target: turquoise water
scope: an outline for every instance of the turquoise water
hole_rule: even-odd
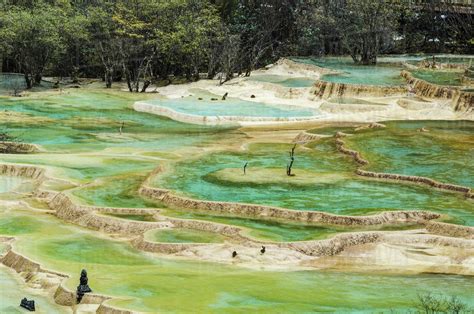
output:
[[[463,196],[429,189],[418,185],[398,184],[388,182],[367,180],[354,175],[355,166],[351,159],[335,151],[332,139],[316,143],[312,151],[296,151],[294,173],[298,176],[298,169],[304,169],[323,174],[336,171],[347,176],[345,179],[319,183],[305,186],[291,184],[291,179],[279,184],[248,183],[244,184],[217,181],[208,175],[225,168],[241,168],[247,160],[249,164],[247,171],[251,172],[253,167],[260,168],[280,168],[284,173],[287,161],[287,152],[291,145],[284,147],[273,146],[253,147],[248,154],[227,153],[213,154],[196,160],[178,163],[174,172],[158,179],[156,185],[172,189],[196,198],[220,201],[229,201],[262,204],[305,210],[315,210],[347,215],[359,215],[381,210],[424,209],[451,215],[459,222],[474,225],[474,219],[472,202],[467,200]]]
[[[60,95],[50,95],[37,99],[0,99],[1,109],[10,111],[8,115],[1,115],[3,126],[26,142],[41,144],[48,151],[29,155],[0,155],[0,161],[50,166],[55,176],[84,184],[91,183],[75,190],[74,194],[91,205],[141,207],[154,205],[136,195],[136,191],[146,174],[165,161],[192,158],[196,159],[179,162],[175,173],[170,173],[156,183],[199,198],[240,201],[347,214],[364,214],[386,209],[427,209],[451,215],[456,222],[474,225],[472,203],[461,196],[430,190],[417,186],[368,181],[353,176],[355,165],[351,159],[336,152],[333,139],[322,140],[303,148],[297,146],[294,170],[296,176],[304,170],[323,175],[338,173],[338,177],[315,184],[292,185],[291,178],[281,183],[228,183],[211,176],[219,169],[240,168],[248,161],[248,171],[259,168],[275,168],[285,172],[290,144],[251,144],[245,152],[222,152],[200,157],[214,143],[242,143],[247,135],[233,129],[203,127],[184,124],[131,110],[132,98],[145,97],[126,93],[82,90]],[[311,271],[263,271],[216,264],[167,259],[137,251],[123,241],[114,240],[102,234],[64,223],[53,216],[40,213],[7,208],[0,202],[0,234],[17,236],[16,250],[43,264],[45,268],[66,273],[72,276],[66,285],[74,290],[81,268],[88,269],[90,286],[96,292],[125,298],[111,303],[127,308],[144,311],[181,312],[295,312],[375,312],[395,310],[404,311],[413,308],[417,293],[429,292],[458,295],[465,302],[471,302],[472,277],[424,274],[416,275],[393,275]],[[250,236],[279,241],[325,238],[344,229],[270,222],[228,217],[218,217],[184,211],[165,209],[163,214],[233,224],[247,228]],[[8,287],[7,294],[0,294],[0,312],[7,311],[17,303],[18,284],[6,283],[2,272],[2,287]],[[470,143],[462,138],[473,135],[471,125],[451,129],[442,122],[435,122],[444,133],[448,141],[457,135],[459,142]],[[447,150],[455,153],[455,163],[441,158],[439,163],[458,171],[457,163],[469,157],[455,150]],[[397,125],[401,130],[417,128],[422,123],[408,122]],[[7,194],[14,185],[0,179],[0,188]],[[121,218],[140,220],[146,217],[132,216]],[[118,130],[123,120],[125,124],[122,136]],[[467,166],[467,175],[472,173]]]
[[[386,129],[369,131],[347,138],[347,142],[351,148],[361,151],[371,163],[368,168],[380,172],[387,172],[430,177],[443,182],[462,185],[474,188],[474,163],[468,161],[474,159],[474,121],[420,121],[418,122],[389,122]],[[423,127],[427,128],[430,132],[416,132]]]
[[[26,181],[21,178],[2,175],[0,175],[0,193],[3,193],[11,191],[16,189],[19,188],[24,181]]]
[[[0,100],[1,109],[21,114],[24,118],[3,123],[3,127],[8,129],[12,134],[21,137],[22,141],[40,144],[51,150],[60,149],[67,151],[98,150],[113,147],[146,147],[151,151],[159,149],[168,149],[202,140],[203,136],[219,134],[223,128],[211,128],[203,126],[191,126],[155,116],[134,111],[131,107],[133,103],[131,96],[125,93],[95,91],[67,91],[60,95],[54,95],[38,99],[28,99],[16,98]],[[124,123],[123,133],[130,135],[118,137],[119,129],[123,121]],[[27,129],[24,120],[30,120]]]
[[[255,102],[246,101],[233,98],[228,98],[224,101],[220,99],[213,101],[208,97],[200,100],[196,97],[188,97],[180,99],[159,99],[147,101],[149,103],[154,104],[169,108],[181,113],[205,116],[229,116],[252,117],[272,117],[276,118],[285,117],[306,117],[318,115],[318,111],[314,110],[303,108],[285,106],[271,105]]]
[[[356,98],[346,97],[334,97],[327,100],[331,103],[342,104],[352,104],[371,105],[379,105],[384,106],[385,104],[368,101]]]
[[[26,88],[26,83],[23,75],[14,73],[0,73],[0,95],[5,96],[12,95],[16,92],[18,93],[24,91]],[[52,83],[46,81],[42,81],[40,86],[36,86],[29,91],[39,91],[46,90],[52,87]]]
[[[462,85],[461,80],[463,72],[457,71],[451,71],[429,70],[414,70],[416,71],[411,71],[414,77],[424,80],[428,82],[440,85],[457,86]]]
[[[315,79],[305,78],[306,77],[297,78],[287,77],[279,75],[259,74],[252,74],[248,79],[249,81],[266,82],[280,85],[286,87],[295,88],[306,87],[310,87],[315,84]]]
[[[281,242],[302,241],[328,238],[340,232],[353,232],[361,230],[399,230],[421,228],[416,225],[375,226],[373,228],[367,227],[360,228],[356,226],[346,228],[342,227],[323,225],[312,225],[301,223],[297,223],[273,221],[267,221],[263,220],[224,216],[211,215],[187,210],[181,210],[163,209],[159,212],[166,216],[176,217],[186,219],[202,220],[243,227],[243,233],[258,240]]]
[[[469,65],[473,63],[474,61],[474,56],[465,55],[467,56],[465,56],[460,55],[456,56],[436,56],[435,58],[435,62],[445,63],[458,64],[465,64]],[[432,58],[427,58],[425,59],[432,62]]]
[[[356,65],[350,57],[342,57],[338,58],[334,57],[329,57],[325,58],[293,58],[294,61],[311,64],[341,72],[338,74],[328,74],[322,76],[322,80],[337,83],[357,84],[370,85],[393,86],[404,84],[405,81],[400,77],[401,65],[379,62],[379,65],[375,66]]]

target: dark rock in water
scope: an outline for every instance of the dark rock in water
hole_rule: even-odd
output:
[[[85,293],[89,293],[92,292],[92,291],[88,285],[88,281],[87,272],[84,268],[81,272],[80,283],[77,288],[77,303],[80,303]]]
[[[264,247],[263,245],[261,251],[260,249],[261,254],[264,254],[266,251],[265,245]]]
[[[256,96],[252,94],[250,97],[251,98],[256,98]]]
[[[233,251],[232,256],[234,259],[237,255],[237,252],[235,251]]]
[[[217,101],[219,99],[215,98],[211,98],[211,101]]]
[[[35,311],[35,301],[33,300],[27,300],[27,298],[23,298],[21,301],[20,306],[30,311]]]
[[[223,95],[222,100],[226,100],[227,96],[228,96],[228,92],[227,92]]]
[[[198,100],[203,100],[203,98],[201,97],[199,97]]]

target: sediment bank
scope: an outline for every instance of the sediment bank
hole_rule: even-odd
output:
[[[353,158],[355,162],[361,165],[367,165],[370,163],[365,159],[363,158],[359,152],[354,150],[348,149],[344,146],[346,144],[345,143],[340,137],[336,137],[336,147],[338,151]]]
[[[403,70],[400,75],[407,81],[407,83],[413,86],[414,91],[417,96],[431,98],[437,98],[452,99],[456,94],[459,88],[451,86],[444,86],[431,83],[421,79],[415,78],[409,71]]]
[[[22,177],[36,180],[41,182],[45,177],[45,173],[44,169],[37,167],[32,166],[28,166],[9,164],[0,164],[0,174],[2,175]]]
[[[1,141],[0,142],[0,153],[13,154],[26,154],[39,152],[40,150],[38,146],[33,144],[17,142]]]
[[[40,285],[40,289],[44,291],[54,291],[53,298],[54,302],[59,305],[71,307],[77,306],[76,293],[64,287],[64,281],[68,279],[68,275],[48,270],[43,269],[40,264],[14,251],[10,248],[4,255],[0,257],[0,263],[12,269],[16,272],[20,274],[23,279],[26,283],[33,282]],[[80,305],[101,305],[104,301],[112,299],[110,297],[93,293],[86,293],[82,299]],[[102,312],[105,313],[112,313],[110,312]],[[127,311],[126,313],[133,313]]]
[[[453,109],[455,112],[468,113],[472,112],[474,109],[474,91],[470,91],[460,90],[454,97],[452,103]]]
[[[472,188],[446,183],[442,183],[427,177],[405,175],[388,173],[383,173],[363,170],[359,168],[355,172],[357,175],[369,178],[407,182],[420,184],[437,189],[464,194],[467,198],[474,198],[474,194],[471,189]],[[360,152],[346,148],[345,143],[341,138],[342,136],[339,131],[336,135],[336,146],[339,151],[344,154],[349,155],[353,158],[356,163],[363,166],[368,165],[369,161],[362,158]]]
[[[202,125],[218,126],[221,125],[233,125],[237,126],[242,125],[255,125],[281,123],[289,123],[313,121],[322,118],[319,116],[289,117],[263,117],[241,116],[207,116],[197,115],[179,112],[163,106],[138,101],[133,104],[133,109],[139,112],[143,112],[166,117],[179,122]]]
[[[182,208],[211,212],[219,214],[238,216],[272,220],[282,220],[324,224],[351,226],[391,224],[405,222],[414,222],[439,218],[441,215],[425,211],[396,211],[384,212],[369,216],[343,216],[326,213],[325,212],[293,210],[282,208],[262,205],[228,202],[222,202],[201,200],[188,198],[176,195],[171,191],[165,189],[150,187],[144,183],[139,190],[139,194],[148,198],[158,200],[171,207]],[[158,174],[161,168],[157,168],[153,173],[154,175]]]
[[[451,237],[460,237],[470,239],[474,239],[474,227],[465,226],[439,222],[431,221],[430,222],[426,222],[425,227],[427,231],[433,234],[441,235]]]
[[[330,82],[321,80],[318,80],[312,88],[311,93],[314,97],[322,99],[328,99],[332,97],[353,96],[368,96],[377,97],[388,96],[405,95],[407,91],[405,87],[401,86],[377,86],[367,85],[351,84]]]
[[[322,138],[326,137],[327,136],[317,134],[309,133],[305,131],[302,131],[294,138],[292,142],[295,143],[306,143],[319,140]]]
[[[446,183],[442,183],[426,177],[414,176],[405,175],[388,173],[381,173],[357,169],[355,173],[361,176],[372,178],[388,180],[403,181],[415,183],[420,184],[439,189],[452,192],[456,192],[461,193],[467,196],[471,194],[471,189],[467,187]]]

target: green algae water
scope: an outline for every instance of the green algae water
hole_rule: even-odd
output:
[[[105,215],[123,219],[137,221],[146,221],[151,222],[149,221],[154,221],[153,217],[150,215],[142,215],[124,214],[107,214]]]
[[[20,283],[18,278],[14,278],[18,275],[11,270],[0,264],[0,313],[5,314],[15,314],[26,313],[27,311],[19,307],[21,299],[25,297],[29,300],[34,299],[35,303],[36,311],[40,313],[49,313],[54,314],[65,313],[69,313],[66,309],[60,306],[52,304],[50,300],[34,291],[25,287],[21,287],[22,283]]]
[[[279,75],[258,74],[260,75],[252,75],[247,79],[250,81],[263,82],[276,84],[284,87],[293,88],[298,88],[311,87],[315,82],[315,80],[308,78],[301,77],[301,78],[286,77]]]
[[[461,80],[463,72],[461,71],[451,71],[429,70],[417,70],[411,72],[415,77],[424,80],[428,82],[440,85],[458,86],[462,85]]]
[[[474,164],[466,161],[474,158],[474,122],[470,121],[420,121],[418,122],[394,122],[386,123],[387,128],[372,131],[362,132],[347,138],[347,143],[351,148],[361,151],[364,157],[368,159],[371,163],[368,168],[374,171],[396,173],[408,175],[426,176],[443,182],[462,185],[469,187],[474,187]],[[417,132],[424,127],[429,132]]]
[[[253,144],[240,151],[206,152],[213,143],[243,142],[247,135],[231,128],[214,128],[189,125],[133,111],[131,107],[134,100],[149,100],[157,95],[133,95],[116,91],[75,90],[32,98],[0,98],[2,127],[24,141],[41,145],[43,152],[29,155],[0,155],[0,162],[34,165],[46,168],[51,179],[44,183],[46,189],[69,192],[79,201],[88,205],[119,207],[160,207],[161,204],[143,199],[137,193],[138,187],[153,169],[166,163],[171,169],[155,180],[153,184],[175,190],[180,194],[204,199],[253,203],[342,214],[361,215],[387,210],[423,209],[447,214],[453,222],[474,226],[472,202],[459,195],[437,191],[414,185],[403,185],[367,180],[354,175],[355,165],[351,159],[337,152],[332,137],[296,149],[294,171],[299,184],[284,176],[291,144]],[[24,203],[11,203],[0,204],[0,236],[15,236],[14,249],[50,269],[72,275],[67,287],[75,290],[81,269],[88,269],[90,285],[95,292],[122,298],[108,302],[121,308],[149,312],[323,312],[374,312],[412,309],[418,293],[429,292],[457,295],[472,307],[472,277],[422,274],[418,275],[335,273],[312,270],[285,271],[255,270],[219,264],[178,260],[137,251],[124,241],[115,240],[97,232],[73,226],[38,211],[26,211]],[[454,125],[440,121],[426,122],[387,122],[387,129],[358,133],[348,139],[348,145],[360,151],[371,163],[368,169],[430,176],[443,181],[472,186],[473,169],[466,160],[472,160],[472,122]],[[178,209],[164,208],[161,213],[172,217],[216,222],[243,227],[245,234],[256,239],[271,241],[296,241],[328,238],[336,234],[360,229],[309,225],[220,216]],[[0,198],[11,201],[17,197],[26,203],[26,196],[11,192],[29,193],[22,179],[0,176]],[[209,234],[185,233],[181,231],[156,234],[155,239],[172,243],[222,241]],[[248,162],[248,178],[222,176],[229,169],[240,169]],[[147,222],[151,218],[144,215],[112,215],[117,218]],[[329,128],[315,132],[331,135],[338,129],[350,133],[353,128]],[[395,230],[419,228],[414,226],[389,226],[381,230]],[[11,310],[12,302],[0,303],[0,312]],[[11,281],[5,281],[2,272],[2,287],[18,287]],[[429,133],[416,132],[420,127],[428,127]]]
[[[13,190],[19,189],[26,180],[23,179],[18,177],[6,176],[0,175],[0,193],[9,192]]]
[[[218,153],[175,165],[172,172],[157,177],[156,185],[178,191],[187,196],[218,201],[229,201],[270,205],[294,209],[315,210],[346,215],[362,215],[384,210],[425,209],[449,215],[462,223],[474,226],[474,218],[472,214],[472,202],[459,195],[430,189],[422,186],[369,180],[354,175],[355,166],[352,160],[336,151],[333,138],[316,143],[311,150],[297,150],[294,165],[295,178],[298,177],[298,171],[311,170],[314,175],[324,177],[326,173],[337,172],[344,175],[343,179],[335,178],[305,185],[294,185],[291,178],[275,183],[250,181],[238,182],[221,181],[217,176],[209,176],[222,169],[243,167],[245,162],[249,162],[247,171],[251,173],[253,168],[271,168],[280,169],[283,175],[288,161],[287,155],[292,145],[252,145],[247,153]],[[471,180],[471,176],[464,176],[465,180]],[[467,173],[474,173],[468,168]]]
[[[378,227],[379,226],[359,228],[355,226],[351,227],[333,226],[298,223],[270,221],[266,221],[262,219],[254,219],[211,215],[203,213],[172,209],[162,209],[160,213],[167,216],[185,219],[201,220],[242,227],[244,235],[258,240],[278,242],[304,241],[311,240],[327,239],[341,232],[352,232],[366,230],[403,230],[418,229],[422,226],[414,224],[398,225]]]
[[[178,228],[172,228],[174,229],[152,230],[148,231],[145,235],[146,239],[153,242],[176,243],[221,243],[225,241],[225,237],[215,233],[197,230]]]
[[[179,261],[150,256],[135,250],[125,243],[88,231],[86,235],[80,228],[62,224],[54,217],[39,213],[34,219],[39,231],[21,236],[15,245],[15,249],[41,263],[47,268],[70,274],[72,278],[67,281],[67,286],[73,290],[77,284],[81,268],[87,268],[89,283],[94,292],[123,298],[108,303],[127,309],[154,312],[230,312],[255,311],[274,313],[289,312],[293,313],[326,311],[335,312],[373,312],[394,310],[401,311],[412,309],[418,294],[426,292],[457,295],[461,300],[473,306],[471,296],[473,280],[469,277],[444,275],[396,275],[341,273],[314,271],[270,271],[254,270],[210,263]]]

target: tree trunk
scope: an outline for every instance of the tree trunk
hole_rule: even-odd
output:
[[[38,73],[34,75],[34,85],[40,85],[42,79],[42,75],[39,73]]]
[[[27,89],[31,89],[32,87],[32,81],[28,73],[24,73],[25,83],[26,81],[26,87]]]
[[[151,81],[149,80],[145,80],[143,86],[141,90],[141,94],[142,93],[146,92],[146,90],[149,86],[151,83]]]
[[[112,87],[113,75],[113,70],[109,68],[106,68],[105,73],[105,80],[106,88],[110,88]]]
[[[123,72],[125,75],[126,80],[127,84],[127,85],[129,92],[133,92],[132,84],[131,81],[130,74],[124,63],[122,63],[122,66]]]

